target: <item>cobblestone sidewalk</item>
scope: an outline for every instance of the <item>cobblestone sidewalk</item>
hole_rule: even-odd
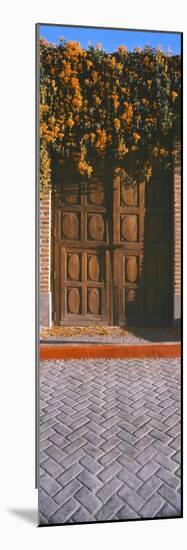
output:
[[[59,524],[127,519],[181,516],[180,473],[180,365],[179,359],[145,360],[104,360],[61,361],[43,362],[40,367],[40,471],[39,494],[40,524]]]

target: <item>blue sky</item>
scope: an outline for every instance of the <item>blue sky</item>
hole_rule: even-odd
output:
[[[63,36],[65,40],[74,40],[80,42],[82,48],[87,49],[90,41],[95,47],[96,43],[101,43],[106,52],[114,52],[119,45],[123,45],[127,46],[128,50],[132,50],[136,47],[143,47],[147,45],[154,47],[160,46],[164,52],[168,51],[168,47],[171,51],[171,55],[176,54],[180,54],[181,46],[181,37],[180,33],[169,33],[157,32],[117,30],[110,30],[106,29],[73,27],[50,25],[40,25],[40,36],[51,42],[58,44],[61,36]]]

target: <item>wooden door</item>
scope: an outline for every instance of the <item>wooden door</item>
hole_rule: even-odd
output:
[[[53,291],[54,324],[77,325],[110,324],[125,326],[130,325],[160,325],[169,323],[171,308],[171,282],[172,278],[171,251],[172,216],[171,207],[171,181],[155,167],[153,176],[149,182],[138,181],[130,186],[126,184],[123,172],[112,181],[112,171],[98,170],[93,177],[85,181],[75,173],[65,173],[58,164],[55,174],[54,223],[54,263],[51,270],[54,272]]]
[[[148,183],[140,181],[130,186],[125,184],[123,175],[116,177],[114,184],[113,235],[114,252],[113,257],[114,289],[114,323],[122,325],[154,325],[167,324],[170,318],[171,308],[171,230],[172,222],[171,199],[171,181],[155,166],[153,177]]]
[[[53,267],[54,275],[54,322],[58,325],[77,325],[110,324],[111,320],[111,278],[110,255],[108,248],[109,238],[109,210],[107,206],[105,174],[101,172],[85,182],[75,173],[69,174],[61,169],[59,164],[54,175],[55,179],[54,218],[54,263]]]

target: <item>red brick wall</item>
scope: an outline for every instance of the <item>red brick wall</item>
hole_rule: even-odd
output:
[[[44,198],[40,202],[40,292],[50,292],[50,250],[51,240],[50,236],[51,230],[50,223],[51,225],[51,200],[50,193],[47,193]]]
[[[175,162],[174,171],[174,202],[173,206],[174,208],[174,225],[173,230],[174,230],[173,253],[173,275],[174,297],[174,318],[180,318],[180,310],[181,288],[181,176],[180,143],[177,143],[176,147],[177,151],[177,158]]]
[[[51,308],[50,304],[51,300],[50,286],[51,272],[51,193],[47,192],[44,197],[40,201],[40,217],[39,221],[40,231],[39,263],[40,269],[40,320],[41,324],[51,324]]]

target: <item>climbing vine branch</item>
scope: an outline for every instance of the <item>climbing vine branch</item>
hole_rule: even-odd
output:
[[[98,45],[85,50],[76,42],[66,42],[62,39],[58,47],[41,39],[40,44],[40,181],[42,190],[49,188],[51,177],[51,158],[55,152],[66,162],[69,158],[75,163],[80,174],[89,178],[94,173],[94,158],[98,157],[113,160],[117,173],[123,166],[130,178],[135,176],[131,174],[132,166],[134,173],[138,172],[148,179],[151,175],[155,157],[167,170],[171,165],[175,154],[174,143],[180,111],[181,81],[181,59],[179,55],[171,56],[158,49],[146,47],[142,50],[137,48],[132,52],[128,52],[124,46],[120,46],[115,53],[108,54]]]

